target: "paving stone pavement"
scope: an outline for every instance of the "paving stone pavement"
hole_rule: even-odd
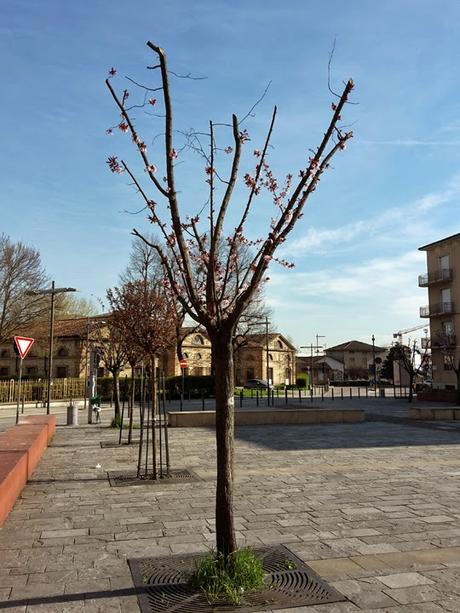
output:
[[[313,426],[259,426],[238,428],[236,446],[236,525],[239,544],[258,546],[283,543],[348,598],[348,602],[284,610],[299,613],[348,613],[370,610],[375,613],[460,612],[460,435],[458,431],[445,431],[389,422],[371,421],[366,423]],[[107,470],[131,470],[137,461],[137,447],[100,448],[100,441],[115,441],[117,434],[104,426],[61,427],[0,533],[0,609],[20,612],[139,612],[126,558],[169,555],[208,550],[214,543],[214,505],[215,445],[212,429],[170,429],[172,467],[190,467],[203,481],[128,487],[109,487]]]

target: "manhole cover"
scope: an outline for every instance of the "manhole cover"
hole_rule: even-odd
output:
[[[169,474],[166,474],[166,469],[164,469],[163,476],[160,476],[158,471],[157,479],[152,479],[152,471],[148,472],[146,477],[141,475],[139,478],[137,475],[137,471],[108,471],[107,475],[111,486],[114,487],[119,487],[137,485],[162,485],[201,480],[194,472],[188,469],[170,469]]]
[[[252,594],[248,594],[243,604],[238,606],[221,603],[210,605],[202,593],[196,591],[187,584],[187,577],[204,554],[196,554],[163,558],[145,558],[128,560],[134,583],[138,591],[138,601],[142,613],[204,613],[227,612],[251,613],[257,611],[270,611],[288,608],[345,601],[345,597],[319,577],[313,570],[284,546],[278,546],[274,548],[262,548],[254,550],[262,560],[266,575],[264,588]]]

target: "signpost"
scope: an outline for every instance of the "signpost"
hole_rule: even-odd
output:
[[[18,384],[17,411],[16,409],[16,425],[19,420],[19,410],[21,393],[22,373],[22,366],[23,360],[27,355],[35,339],[19,336],[14,336],[14,340],[15,346],[20,357],[19,377]]]
[[[187,367],[187,362],[186,358],[182,357],[179,363],[181,368],[182,376],[182,388],[180,402],[180,411],[184,410],[183,409],[184,392],[184,388],[185,370]]]

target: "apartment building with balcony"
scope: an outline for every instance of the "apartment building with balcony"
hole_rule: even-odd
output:
[[[456,389],[456,376],[446,358],[446,353],[455,354],[457,364],[460,357],[460,347],[458,338],[460,334],[460,233],[459,233],[418,248],[422,251],[427,253],[427,272],[419,276],[418,286],[428,288],[428,306],[420,307],[420,317],[429,319],[430,331],[429,344],[431,348],[433,369],[433,387],[439,389]]]

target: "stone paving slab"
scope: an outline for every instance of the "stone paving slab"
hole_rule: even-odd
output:
[[[349,602],[288,610],[309,613],[389,612],[394,613],[460,611],[460,486],[459,433],[424,429],[394,423],[374,421],[369,423],[314,426],[263,426],[238,428],[236,446],[236,530],[240,545],[285,544],[349,598]],[[215,441],[212,429],[174,429],[170,434],[172,466],[190,468],[202,478],[202,482],[110,488],[105,472],[135,467],[138,447],[100,448],[100,442],[115,440],[116,432],[94,425],[75,428],[59,427],[55,438],[0,533],[0,611],[100,611],[135,612],[139,611],[126,559],[131,557],[162,556],[208,550],[214,543]]]

